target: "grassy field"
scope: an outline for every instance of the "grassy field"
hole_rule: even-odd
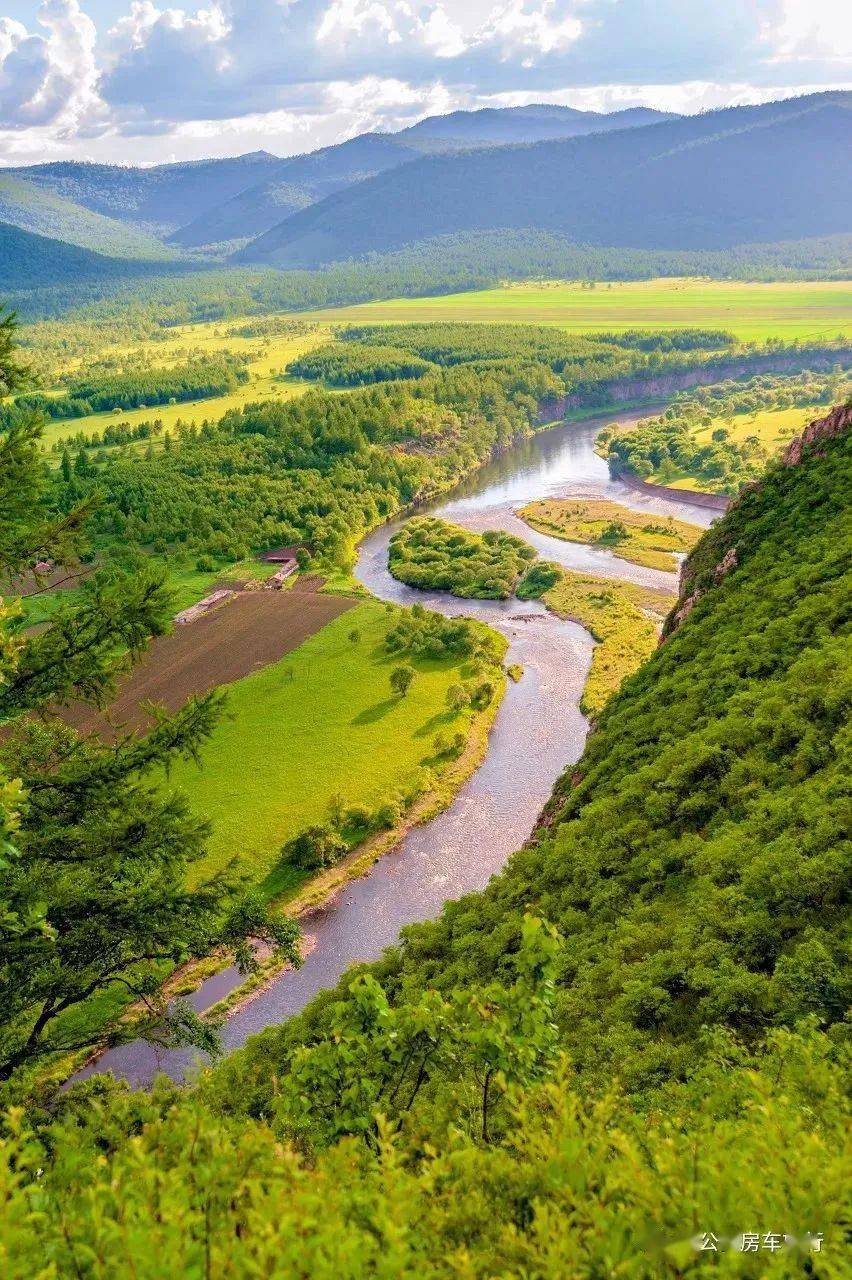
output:
[[[587,629],[598,643],[594,651],[590,673],[580,702],[581,710],[594,717],[599,715],[609,698],[632,673],[651,655],[658,643],[658,628],[674,604],[674,596],[633,584],[565,571],[562,580],[543,597],[546,606],[560,616],[578,622]]]
[[[249,381],[231,393],[173,405],[163,405],[128,411],[108,411],[74,419],[49,422],[44,430],[43,443],[45,449],[82,431],[88,434],[119,423],[133,427],[143,422],[160,421],[168,431],[179,421],[200,425],[205,420],[216,421],[228,411],[259,400],[289,398],[302,394],[316,384],[282,374],[285,366],[294,359],[327,339],[330,330],[325,326],[318,326],[303,334],[268,337],[241,337],[232,331],[247,321],[243,320],[228,325],[208,323],[170,329],[168,339],[127,348],[109,348],[100,355],[143,354],[150,364],[165,367],[185,361],[190,353],[209,355],[224,351],[254,355],[248,367]],[[147,448],[148,440],[130,448]],[[153,442],[156,449],[161,445],[161,437]],[[66,372],[75,371],[70,365]]]
[[[169,779],[188,796],[193,809],[212,823],[209,853],[196,874],[211,873],[238,855],[267,894],[276,895],[295,889],[306,878],[280,862],[280,845],[306,827],[327,820],[331,800],[339,795],[346,804],[374,807],[399,795],[412,797],[429,782],[423,768],[434,764],[432,742],[437,733],[466,728],[469,713],[450,714],[445,705],[446,690],[463,679],[463,662],[413,660],[417,675],[406,697],[392,695],[388,678],[401,659],[384,654],[383,642],[390,620],[383,604],[363,602],[323,628],[284,659],[229,687],[228,715],[202,752],[202,765],[178,764]],[[357,630],[357,642],[348,637]]]
[[[763,410],[753,414],[739,414],[729,418],[716,418],[710,423],[695,430],[695,438],[702,445],[711,444],[713,431],[720,428],[727,430],[732,441],[739,443],[752,436],[757,436],[762,446],[771,454],[777,453],[810,422],[825,415],[829,406],[813,406],[808,408],[798,408],[771,410]],[[669,466],[649,477],[651,483],[664,484],[672,488],[693,489],[707,488],[706,484],[673,467]]]
[[[687,552],[703,533],[702,528],[672,518],[637,512],[616,503],[602,500],[545,499],[530,503],[517,513],[531,526],[544,533],[575,542],[606,547],[620,558],[645,566],[666,571],[675,571],[678,563],[677,553]]]
[[[756,283],[718,282],[695,279],[659,279],[651,281],[599,284],[592,290],[577,283],[539,282],[431,298],[399,299],[311,313],[310,318],[323,323],[345,322],[466,321],[485,323],[537,323],[577,331],[632,329],[637,327],[670,328],[698,326],[728,329],[743,340],[835,337],[839,334],[852,335],[852,285],[848,282]]]

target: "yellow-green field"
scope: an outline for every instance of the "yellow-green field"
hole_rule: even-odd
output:
[[[711,444],[713,431],[722,428],[728,431],[731,440],[739,444],[749,437],[756,436],[767,453],[773,454],[778,452],[810,422],[823,416],[828,412],[828,406],[814,406],[807,408],[796,408],[772,410],[762,410],[752,414],[739,414],[729,418],[714,418],[709,424],[695,429],[694,435],[701,445]],[[664,484],[672,488],[697,489],[704,487],[701,482],[686,474],[669,467],[649,477],[652,483]]]
[[[560,616],[578,622],[590,632],[597,642],[588,679],[580,703],[581,710],[592,716],[598,716],[611,696],[618,690],[624,679],[633,674],[653,653],[658,644],[658,630],[675,601],[674,596],[634,584],[566,571],[563,577],[543,598],[547,607]]]
[[[677,278],[597,285],[593,290],[579,284],[555,281],[507,285],[499,288],[430,298],[399,299],[317,312],[304,316],[324,323],[349,322],[467,321],[485,323],[533,323],[580,331],[644,328],[710,327],[728,329],[742,340],[762,340],[769,337],[818,339],[852,334],[852,283],[844,281],[775,283],[722,282]]]
[[[229,394],[171,405],[162,405],[127,411],[108,411],[79,418],[49,422],[42,437],[45,449],[82,431],[88,434],[102,431],[107,425],[120,423],[132,426],[158,419],[168,431],[178,422],[201,424],[205,419],[215,421],[231,410],[259,400],[290,398],[302,394],[315,384],[284,375],[283,371],[290,360],[328,339],[328,327],[319,325],[302,334],[267,337],[241,337],[232,331],[251,319],[247,317],[237,322],[181,326],[169,331],[168,338],[126,348],[115,347],[99,352],[99,358],[142,353],[151,365],[164,367],[185,361],[192,355],[208,355],[223,351],[256,356],[248,366],[249,381]],[[65,368],[65,372],[72,372],[81,365],[77,360]],[[143,441],[139,447],[147,448],[148,441]]]
[[[542,499],[529,504],[517,513],[532,527],[549,535],[575,542],[606,547],[617,557],[648,567],[672,572],[677,568],[678,554],[689,551],[704,531],[699,527],[673,518],[634,511],[619,504],[604,500]]]

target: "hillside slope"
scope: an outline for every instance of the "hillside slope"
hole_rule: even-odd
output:
[[[240,258],[302,267],[393,248],[445,233],[504,228],[536,228],[563,232],[580,243],[641,248],[718,249],[744,242],[802,238],[847,231],[852,184],[846,159],[852,137],[849,95],[816,95],[758,107],[734,108],[642,127],[559,141],[430,157],[358,184],[296,214],[247,246]]]
[[[418,158],[421,152],[390,135],[365,134],[337,145],[300,156],[277,161],[263,180],[220,204],[213,205],[174,232],[169,239],[186,247],[217,243],[259,234],[287,216],[351,184]]]
[[[30,232],[117,257],[167,261],[176,257],[176,252],[143,230],[126,224],[116,218],[95,212],[56,193],[48,188],[19,176],[20,171],[0,170],[0,219]]]
[[[560,138],[638,126],[675,117],[664,113],[640,108],[607,114],[553,106],[538,106],[462,111],[428,118],[394,134],[366,134],[314,152],[278,161],[264,179],[225,202],[210,208],[171,235],[172,242],[188,247],[220,243],[259,235],[296,212],[340,190],[428,154]]]
[[[263,151],[240,156],[146,167],[135,167],[71,161],[61,161],[9,171],[10,175],[99,214],[147,228],[160,236],[250,186],[255,185],[280,162],[275,156]]]
[[[127,278],[162,268],[158,264],[108,257],[66,242],[34,234],[7,223],[0,222],[0,278],[5,289],[28,289],[65,284]]]

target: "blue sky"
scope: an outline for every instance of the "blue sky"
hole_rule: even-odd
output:
[[[461,107],[496,106],[541,101],[605,110],[640,104],[690,112],[733,102],[754,101],[852,83],[852,8],[847,0],[458,0],[209,0],[172,7],[157,0],[0,0],[0,163],[29,163],[48,158],[77,158],[142,163],[238,153],[263,147],[282,155],[313,149],[370,129],[396,129],[425,116]]]

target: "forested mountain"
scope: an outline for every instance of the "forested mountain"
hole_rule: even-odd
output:
[[[172,242],[188,247],[219,243],[256,236],[289,216],[337,191],[432,152],[532,142],[546,138],[563,137],[636,126],[673,117],[643,107],[609,114],[580,111],[558,106],[535,105],[528,107],[453,112],[445,116],[433,116],[395,134],[364,134],[339,144],[278,162],[264,180],[206,211],[171,235]]]
[[[852,181],[847,160],[852,134],[849,94],[822,94],[758,106],[733,108],[636,128],[565,140],[428,157],[358,184],[292,216],[244,249],[240,259],[306,266],[391,249],[437,235],[500,228],[532,228],[559,231],[584,244],[666,249],[716,249],[750,241],[770,241],[831,234],[848,230]]]
[[[546,139],[563,138],[638,126],[678,118],[675,114],[644,108],[632,108],[608,113],[580,110],[551,104],[532,104],[527,106],[451,112],[445,115],[428,117],[398,134],[408,143],[436,149],[453,145],[472,147],[514,143],[529,143]]]
[[[179,228],[170,238],[176,243],[189,247],[249,237],[261,233],[291,213],[307,206],[351,184],[418,158],[420,150],[403,142],[400,135],[364,134],[343,143],[299,156],[277,161],[263,180],[222,203],[212,204],[194,220]]]
[[[141,167],[61,161],[6,172],[91,211],[145,227],[158,235],[173,230],[193,217],[255,184],[280,162],[271,154],[262,151],[235,157]]]
[[[175,252],[144,230],[127,224],[114,217],[95,212],[21,175],[24,171],[0,170],[0,219],[28,231],[116,257],[158,260],[175,258]],[[0,263],[0,278],[6,286],[5,264]]]
[[[211,245],[259,235],[293,213],[345,187],[430,152],[539,139],[623,127],[666,116],[642,109],[608,115],[558,107],[536,106],[450,114],[446,117],[433,117],[397,134],[366,134],[314,152],[282,159],[264,150],[235,157],[141,167],[62,161],[5,170],[0,173],[0,217],[32,231],[123,256],[167,255],[154,237],[166,237],[184,248]],[[123,231],[115,222],[134,226]]]
[[[50,286],[120,280],[161,269],[162,265],[105,256],[66,242],[31,233],[11,224],[0,222],[0,277],[7,289],[29,289]]]
[[[681,118],[641,108],[606,114],[543,105],[465,112],[430,118],[396,134],[366,134],[305,155],[281,159],[264,151],[230,158],[139,168],[65,161],[0,171],[0,220],[112,256],[142,259],[175,256],[180,250],[222,245],[257,237],[237,254],[239,260],[308,267],[370,253],[383,253],[439,236],[517,230],[557,233],[575,244],[639,249],[716,250],[750,242],[802,239],[848,231],[844,213],[848,205],[849,94],[829,93]]]

